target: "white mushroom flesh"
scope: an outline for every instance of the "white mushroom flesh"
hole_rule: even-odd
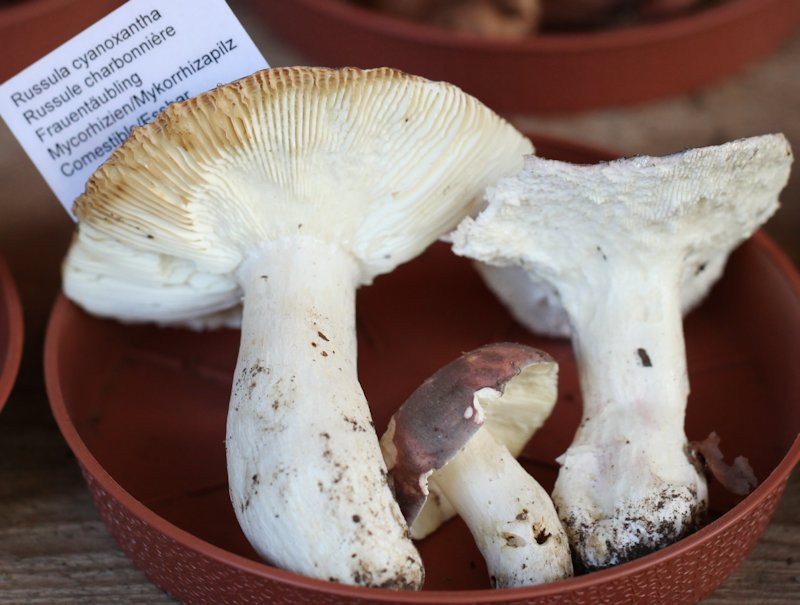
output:
[[[520,266],[494,266],[476,262],[475,267],[488,288],[502,301],[516,321],[535,334],[549,337],[568,338],[571,334],[570,319],[560,300],[557,290],[548,282]],[[702,269],[684,272],[680,288],[682,313],[686,315],[699,304],[722,274],[727,258],[726,253],[708,259]]]

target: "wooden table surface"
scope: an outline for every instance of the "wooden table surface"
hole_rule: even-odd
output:
[[[95,511],[72,454],[63,441],[50,415],[42,379],[42,346],[47,315],[59,283],[59,264],[68,243],[72,224],[4,125],[0,130],[0,250],[10,265],[23,301],[25,316],[25,353],[17,383],[0,418],[0,604],[158,604],[175,602],[144,577],[117,547]],[[720,83],[691,94],[629,108],[617,108],[559,117],[510,116],[519,127],[609,146],[628,154],[641,153],[659,154],[766,132],[783,131],[798,154],[800,147],[800,34],[773,56]],[[703,603],[707,605],[772,605],[800,603],[800,472],[794,471],[773,522],[743,564]],[[766,229],[800,265],[800,172],[796,165],[790,183],[783,196],[784,206]],[[236,0],[230,2],[271,64],[276,66],[309,62],[273,38]]]

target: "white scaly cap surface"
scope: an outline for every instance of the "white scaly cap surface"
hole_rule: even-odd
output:
[[[498,267],[524,266],[535,276],[562,287],[565,278],[573,281],[596,280],[595,268],[602,265],[603,255],[629,256],[640,249],[664,249],[671,253],[679,249],[682,255],[681,291],[687,308],[697,303],[721,272],[719,258],[748,237],[778,209],[778,194],[788,180],[792,154],[784,135],[776,134],[743,139],[718,146],[693,149],[665,157],[640,156],[586,166],[529,156],[522,171],[489,187],[486,196],[487,206],[476,219],[466,218],[450,236],[455,252]],[[710,262],[720,269],[708,272]]]
[[[687,210],[681,206],[692,205],[692,176],[695,163],[699,172],[709,171],[707,186],[716,187],[712,171],[737,173],[745,165],[738,178],[728,183],[732,190],[757,172],[759,179],[747,185],[758,189],[758,182],[768,182],[773,176],[780,182],[781,162],[770,165],[771,159],[782,156],[782,150],[786,143],[781,135],[768,135],[738,141],[721,146],[696,149],[663,158],[640,156],[617,162],[604,163],[590,176],[591,172],[579,171],[580,178],[588,178],[585,195],[595,204],[614,199],[618,205],[633,202],[631,208],[638,212],[645,208],[653,217],[679,215]],[[570,333],[569,318],[559,300],[558,292],[535,272],[527,272],[519,265],[498,265],[477,263],[476,267],[488,287],[508,308],[515,319],[534,333],[556,337],[568,337]],[[682,310],[685,315],[699,304],[722,273],[730,244],[709,238],[709,257],[692,271],[688,265],[682,277],[680,293]],[[740,213],[749,208],[759,208],[764,215],[730,217],[742,225],[744,237],[749,236],[748,224],[762,224],[777,207],[777,197],[768,198],[765,205],[757,192],[752,200],[741,205],[723,191],[718,190],[709,198],[735,206]],[[638,201],[631,200],[630,192],[622,189],[633,185],[623,176],[627,170],[638,171],[639,182],[635,185],[641,196]],[[544,162],[530,169],[539,175],[557,174],[557,170],[546,167]],[[582,186],[576,190],[567,186],[563,193],[569,195],[582,191]],[[759,148],[768,153],[759,158],[749,156],[758,153]],[[742,192],[742,200],[752,190],[744,188]],[[697,189],[698,199],[706,194]],[[722,253],[714,254],[715,248],[721,249]]]

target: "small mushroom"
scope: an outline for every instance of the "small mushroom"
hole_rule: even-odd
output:
[[[93,314],[125,320],[200,326],[241,320],[241,340],[229,407],[226,442],[230,496],[239,524],[258,553],[275,565],[310,576],[353,584],[394,588],[420,588],[423,567],[386,480],[386,471],[367,403],[356,373],[355,289],[412,258],[464,216],[488,182],[519,169],[532,144],[505,121],[456,87],[389,70],[298,68],[268,69],[168,108],[148,125],[137,130],[89,180],[85,193],[73,205],[79,226],[64,264],[63,283],[66,295]]]
[[[534,157],[527,158],[524,170],[488,190],[488,206],[475,218],[466,218],[451,236],[456,253],[496,266],[519,266],[534,279],[549,284],[568,317],[583,396],[583,418],[571,446],[560,458],[561,467],[552,497],[567,530],[578,564],[585,569],[603,568],[646,554],[685,536],[699,525],[707,506],[707,482],[692,462],[683,426],[689,386],[682,326],[682,310],[700,300],[719,276],[730,253],[778,208],[778,195],[788,178],[793,155],[783,135],[765,135],[663,157],[636,157],[585,167]]]
[[[423,383],[394,414],[381,441],[392,487],[415,540],[425,537],[454,514],[459,514],[470,530],[487,563],[492,585],[499,588],[544,583],[573,575],[567,538],[549,495],[516,459],[527,441],[548,416],[556,400],[558,364],[548,355],[531,347],[507,342],[483,346],[444,366]]]

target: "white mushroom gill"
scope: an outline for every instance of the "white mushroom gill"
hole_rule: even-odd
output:
[[[777,209],[777,196],[787,181],[792,158],[786,139],[780,135],[767,135],[659,158],[639,157],[591,166],[579,166],[530,156],[523,171],[498,183],[487,195],[488,207],[474,219],[465,219],[452,236],[455,252],[497,267],[519,266],[554,289],[569,319],[583,397],[583,418],[572,444],[560,459],[561,467],[553,497],[580,565],[588,569],[602,568],[645,554],[679,539],[697,527],[708,503],[705,480],[690,460],[683,425],[689,388],[682,325],[682,309],[697,303],[720,274],[729,253]]]
[[[94,175],[74,207],[80,226],[64,265],[64,289],[70,298],[96,314],[128,320],[190,325],[227,320],[243,300],[241,345],[229,410],[227,445],[232,504],[246,536],[265,559],[301,574],[353,584],[418,589],[423,579],[422,563],[407,534],[407,527],[390,492],[368,405],[356,376],[354,300],[356,288],[417,255],[469,212],[488,183],[519,169],[532,144],[505,121],[457,88],[390,70],[288,68],[267,70],[170,107],[152,123],[136,131]]]

